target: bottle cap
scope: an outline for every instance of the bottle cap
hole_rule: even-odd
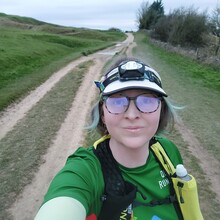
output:
[[[177,176],[182,177],[186,176],[188,174],[186,169],[185,168],[182,164],[178,164],[176,167],[176,172]]]

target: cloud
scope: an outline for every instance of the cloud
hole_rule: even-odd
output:
[[[41,0],[0,0],[0,7],[1,11],[8,14],[12,14],[31,17],[35,18],[39,20],[51,23],[69,26],[84,27],[103,29],[107,29],[111,27],[119,28],[123,30],[136,30],[136,18],[137,12],[141,5],[144,0],[113,0],[109,1],[93,0],[82,0],[78,1],[68,0],[55,0],[51,1]],[[167,14],[171,10],[178,8],[182,6],[189,7],[193,5],[197,8],[198,7],[204,10],[208,7],[210,7],[207,9],[214,8],[219,0],[185,0],[181,2],[179,1],[167,0],[163,0],[165,11]],[[148,0],[149,4],[152,4],[154,0]]]

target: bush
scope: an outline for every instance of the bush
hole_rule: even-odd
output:
[[[206,13],[198,13],[198,10],[193,8],[185,9],[181,8],[173,11],[167,16],[165,16],[158,21],[153,31],[153,36],[158,39],[165,42],[169,42],[174,45],[197,47],[204,46],[205,42],[203,36],[204,34],[208,32],[207,21],[207,17]]]
[[[169,16],[164,16],[160,18],[156,24],[154,28],[154,30],[151,34],[151,37],[155,38],[161,41],[166,42],[168,41],[170,32],[172,28],[171,21],[171,17]]]

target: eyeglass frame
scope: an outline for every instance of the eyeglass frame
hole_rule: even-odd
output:
[[[106,104],[106,100],[112,96],[113,95],[107,96],[102,96],[101,101],[103,103],[104,103],[107,110],[110,114],[118,115],[121,114],[125,113],[129,108],[130,104],[130,101],[133,100],[136,108],[142,113],[146,114],[150,114],[156,112],[158,109],[160,105],[160,102],[164,99],[160,96],[152,97],[149,98],[154,98],[158,100],[158,104],[157,108],[153,111],[149,112],[145,112],[141,111],[137,105],[136,101],[138,97],[143,95],[148,93],[143,93],[136,96],[132,97],[131,97],[124,95],[121,96],[124,97],[128,100],[128,104],[126,109],[123,112],[119,113],[114,113],[110,112]]]

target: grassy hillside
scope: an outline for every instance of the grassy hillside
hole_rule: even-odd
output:
[[[78,58],[79,56],[86,55],[111,45],[126,38],[123,32],[109,30],[108,31],[94,30],[70,27],[65,27],[46,23],[30,18],[17,16],[13,16],[0,13],[0,97],[0,111],[35,87],[47,79],[52,73],[72,60]]]

